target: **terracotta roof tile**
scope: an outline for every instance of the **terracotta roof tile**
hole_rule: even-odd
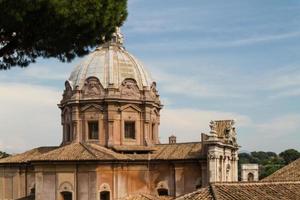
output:
[[[63,146],[59,148],[49,152],[34,159],[34,161],[50,160],[53,161],[66,161],[73,160],[71,161],[88,160],[114,160],[127,159],[127,157],[121,154],[119,154],[111,150],[101,146],[94,144],[73,143],[69,145]]]
[[[289,182],[250,182],[246,183],[242,182],[230,183],[212,183],[208,188],[204,188],[188,194],[176,198],[176,200],[183,200],[187,199],[192,200],[300,200],[300,182]]]
[[[211,184],[212,191],[215,199],[218,200],[251,200],[255,199],[260,200],[300,200],[300,182],[252,182],[250,183],[217,183]]]
[[[157,198],[151,195],[145,194],[134,194],[136,195],[132,195],[126,196],[127,197],[120,199],[123,200],[157,200]]]
[[[269,176],[263,179],[262,181],[300,181],[300,159],[298,159],[278,170]]]
[[[166,144],[156,145],[157,149],[151,156],[151,159],[164,160],[172,160],[191,159],[200,159],[202,156],[201,152],[202,148],[202,146],[200,142],[198,143],[182,143],[170,144]]]
[[[173,197],[167,196],[157,196],[149,194],[132,194],[134,195],[130,195],[123,198],[120,200],[169,200],[173,199]]]
[[[147,152],[156,150],[155,146],[149,146],[133,145],[117,145],[112,147],[115,151],[122,152],[138,151],[141,152],[145,151]]]
[[[214,200],[211,192],[209,187],[205,187],[207,188],[202,188],[198,190],[191,193],[189,193],[178,197],[174,200]]]

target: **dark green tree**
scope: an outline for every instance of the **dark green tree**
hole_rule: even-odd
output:
[[[0,0],[0,69],[9,69],[14,66],[19,66],[24,67],[33,62],[39,57],[48,58],[52,57],[64,62],[70,61],[76,57],[85,55],[97,45],[103,42],[103,38],[108,39],[114,31],[116,26],[121,26],[127,16],[127,0]]]
[[[3,158],[10,156],[8,153],[1,151],[0,152],[0,159]]]
[[[293,149],[290,149],[286,150],[280,153],[279,155],[285,162],[285,164],[288,164],[297,159],[300,158],[300,154],[297,150]]]

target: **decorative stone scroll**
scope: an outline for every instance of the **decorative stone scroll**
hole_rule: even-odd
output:
[[[134,79],[125,79],[122,83],[120,88],[121,96],[121,97],[133,99],[139,99],[140,97],[140,92],[136,82]]]
[[[96,77],[90,77],[87,79],[86,80],[82,90],[83,92],[83,97],[86,98],[98,98],[102,95],[103,91],[103,87],[101,85],[99,81]]]

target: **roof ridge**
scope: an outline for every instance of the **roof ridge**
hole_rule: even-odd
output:
[[[84,147],[84,149],[86,149],[90,154],[96,158],[97,158],[97,157],[86,145],[81,142],[79,142],[80,145]]]
[[[200,141],[198,142],[188,142],[176,143],[172,144],[166,143],[155,144],[154,146],[165,145],[175,145],[188,144],[198,144],[203,142]]]
[[[118,153],[113,151],[100,145],[96,144],[93,144],[95,145],[99,148],[102,148],[100,149],[105,151],[101,151],[101,153],[105,154],[114,158],[115,159],[120,159],[113,154],[120,154]],[[96,151],[100,152],[98,149],[92,146],[94,145],[90,144],[89,143],[90,148],[94,149]],[[98,158],[97,155],[96,158]],[[120,155],[122,155],[121,153]],[[112,152],[109,152],[110,151]]]

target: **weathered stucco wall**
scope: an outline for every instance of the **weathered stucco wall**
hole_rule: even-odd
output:
[[[187,163],[175,164],[171,162],[162,162],[155,164],[142,163],[136,164],[132,163],[118,164],[94,164],[90,163],[82,164],[77,163],[69,164],[36,165],[34,170],[23,171],[16,167],[0,168],[0,199],[14,199],[30,195],[30,191],[34,185],[35,187],[36,200],[63,200],[62,192],[71,192],[74,200],[96,200],[100,199],[100,193],[106,191],[110,193],[110,199],[119,199],[131,194],[143,193],[156,195],[159,188],[167,189],[170,196],[176,196],[196,190],[197,179],[201,178],[201,167],[200,163]]]

